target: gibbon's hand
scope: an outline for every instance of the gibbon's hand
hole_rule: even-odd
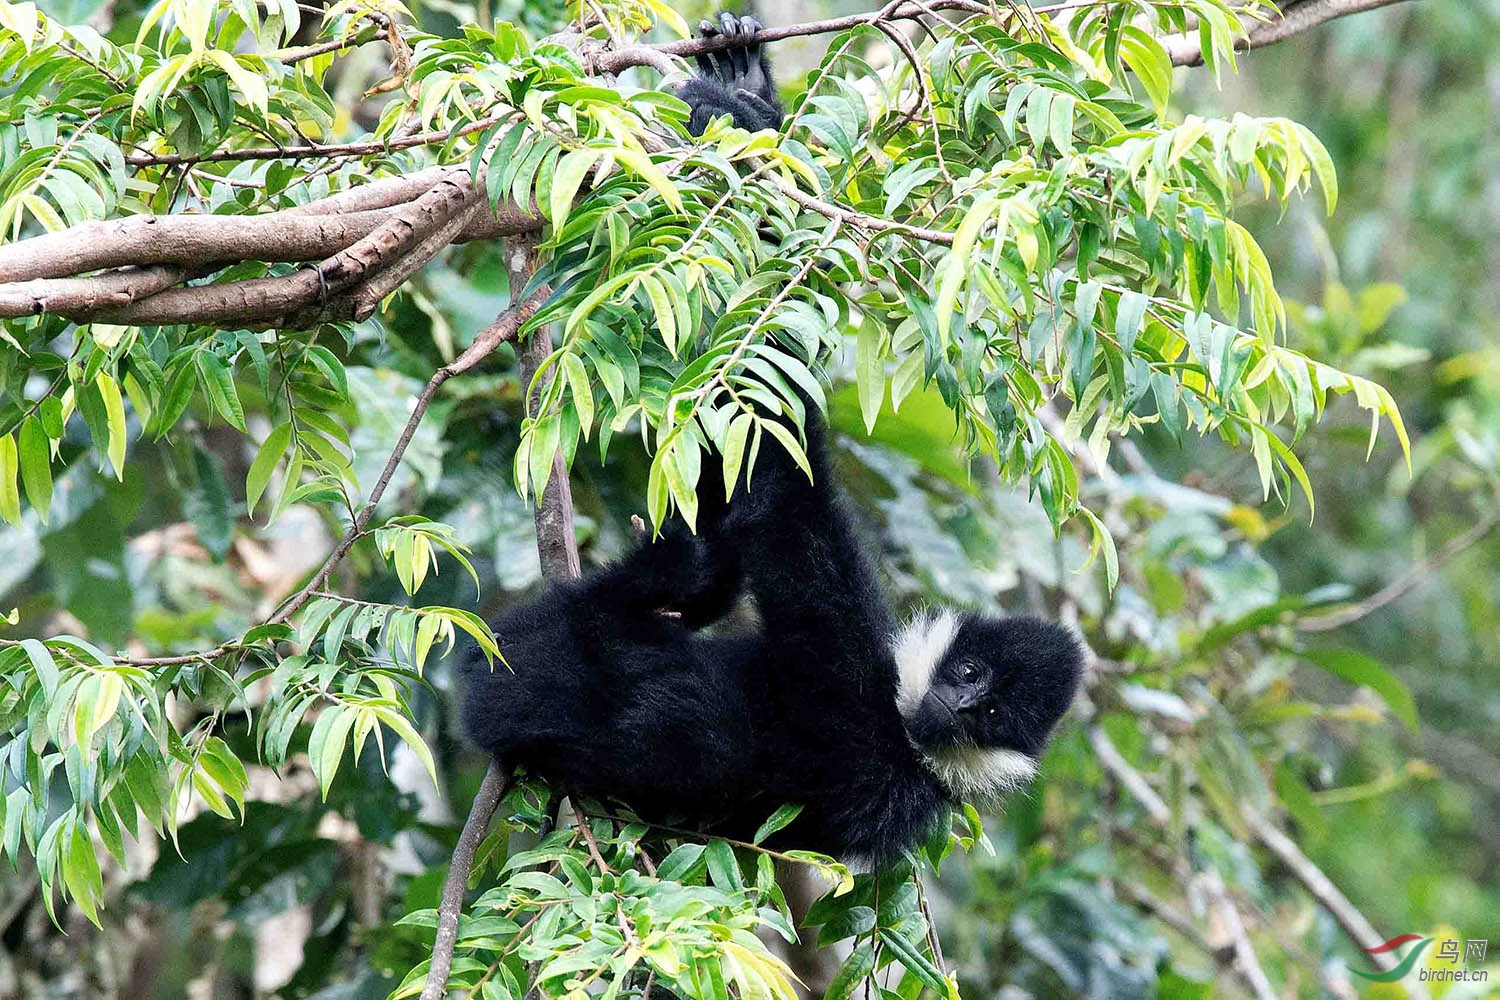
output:
[[[761,45],[752,41],[762,27],[755,18],[723,13],[716,22],[706,20],[700,23],[699,34],[704,38],[727,36],[748,42],[696,56],[699,74],[678,88],[678,94],[691,108],[690,133],[700,135],[714,117],[728,114],[737,126],[753,131],[781,126],[783,114],[772,75],[770,62]]]

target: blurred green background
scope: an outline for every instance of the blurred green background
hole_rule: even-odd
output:
[[[1493,531],[1500,463],[1500,1],[1399,4],[1242,57],[1239,76],[1178,69],[1176,113],[1284,115],[1309,125],[1333,153],[1343,190],[1333,219],[1312,199],[1285,214],[1252,205],[1243,217],[1267,251],[1292,312],[1291,346],[1391,388],[1414,440],[1412,474],[1388,434],[1365,460],[1369,426],[1351,400],[1339,401],[1297,447],[1318,493],[1313,524],[1302,501],[1262,503],[1253,464],[1218,443],[1147,435],[1088,487],[1119,541],[1122,584],[1109,595],[1077,535],[1054,540],[1038,507],[960,462],[941,401],[914,399],[866,438],[851,389],[834,394],[841,480],[856,501],[890,593],[907,609],[938,600],[1076,619],[1110,668],[1135,672],[1125,703],[1092,706],[1126,757],[1163,777],[1168,800],[1251,796],[1272,785],[1303,848],[1382,932],[1500,940],[1500,531]],[[207,815],[184,825],[181,861],[159,844],[142,845],[130,870],[114,874],[102,932],[74,916],[59,935],[37,902],[34,878],[0,871],[0,995],[97,996],[106,981],[119,996],[382,996],[424,942],[387,922],[435,899],[451,837],[485,762],[459,741],[445,696],[422,706],[449,784],[441,797],[398,751],[390,782],[370,758],[315,809],[306,770],[251,775],[257,798],[241,827]],[[1182,893],[1126,820],[1076,721],[1064,726],[1038,787],[988,824],[994,853],[950,860],[933,888],[943,942],[969,997],[1237,995],[1213,942],[1172,930],[1158,905]],[[238,435],[201,443],[223,478],[180,479],[170,455],[136,457],[147,472],[118,483],[80,465],[66,476],[46,529],[0,529],[0,605],[119,644],[135,633],[165,646],[249,625],[305,574],[333,527],[292,513],[267,534],[234,533],[226,518],[247,463]],[[447,520],[474,549],[492,609],[531,593],[539,582],[530,514],[508,485],[521,411],[509,358],[455,387],[413,443],[385,507]],[[470,245],[430,268],[391,318],[361,328],[361,364],[348,368],[358,407],[356,462],[380,463],[426,373],[506,301],[505,275],[491,248]],[[1256,854],[1242,830],[1205,823],[1193,848],[1213,858],[1251,911],[1251,940],[1301,996],[1348,995],[1369,989],[1342,970],[1362,959],[1281,868]],[[644,511],[645,455],[622,440],[605,466],[584,455],[573,472],[585,564],[603,561],[630,543],[629,515]],[[518,19],[539,34],[565,18],[559,5],[433,0],[412,10],[439,33],[477,16]],[[63,0],[42,6],[58,17],[133,38],[137,4]],[[862,6],[808,1],[759,6],[772,25],[861,10]],[[791,44],[779,51],[788,92],[819,53]],[[1339,623],[1301,605],[1364,599]],[[370,81],[354,59],[343,90],[351,104]],[[453,573],[449,603],[467,605],[466,580]],[[365,597],[401,603],[393,579]],[[446,664],[430,671],[439,696],[452,685]],[[353,564],[338,589],[370,588]],[[1417,718],[1401,720],[1409,690]]]

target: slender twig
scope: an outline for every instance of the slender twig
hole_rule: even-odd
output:
[[[603,858],[596,838],[590,826],[590,819],[578,802],[574,793],[570,792],[568,797],[574,816],[576,825],[586,843],[590,855],[601,873],[608,874],[613,871]]]
[[[1448,542],[1436,552],[1420,561],[1407,573],[1364,600],[1333,612],[1300,619],[1296,624],[1299,631],[1318,632],[1332,630],[1352,623],[1393,602],[1424,582],[1454,558],[1481,541],[1500,523],[1500,503],[1491,506],[1475,524]]]
[[[129,154],[124,159],[134,167],[167,166],[213,162],[230,162],[250,160],[307,159],[376,155],[427,145],[440,145],[452,139],[481,131],[515,114],[513,110],[507,109],[455,128],[422,132],[397,139],[385,140],[370,140],[338,144],[311,143],[299,146],[254,147],[238,149],[222,149],[200,154],[148,153]]]
[[[1306,0],[1286,4],[1283,13],[1268,20],[1252,24],[1247,30],[1245,38],[1236,41],[1235,48],[1243,51],[1281,42],[1334,19],[1395,4],[1403,0]],[[1197,66],[1203,62],[1201,37],[1196,31],[1184,34],[1167,36],[1161,40],[1175,66]]]
[[[494,812],[508,788],[510,778],[497,758],[491,760],[474,800],[471,811],[453,851],[438,910],[438,922],[428,976],[421,995],[422,1000],[440,1000],[445,994],[467,881],[477,849],[485,836]]]
[[[1278,1000],[1277,995],[1255,953],[1239,910],[1218,872],[1209,868],[1196,873],[1195,880],[1209,898],[1222,929],[1229,937],[1235,959],[1235,966],[1257,1000]]]
[[[286,65],[292,65],[308,59],[362,45],[385,38],[386,22],[385,15],[374,12],[365,12],[364,16],[374,22],[355,30],[353,23],[339,37],[303,46],[284,49],[271,56]]]
[[[507,309],[494,323],[476,336],[471,346],[458,357],[435,372],[419,395],[411,414],[355,522],[338,545],[308,583],[284,603],[268,623],[284,623],[317,591],[321,589],[334,569],[363,534],[374,511],[390,482],[425,413],[438,391],[447,380],[470,369],[502,343],[514,340],[520,327],[543,303],[547,294],[544,288]]]
[[[1293,876],[1334,919],[1354,943],[1362,949],[1370,949],[1381,945],[1385,939],[1363,914],[1316,864],[1304,854],[1294,841],[1258,812],[1246,809],[1244,817],[1254,838],[1268,849]],[[1372,954],[1372,960],[1383,969],[1393,967],[1394,960],[1391,954]]]
[[[1092,723],[1087,730],[1087,738],[1102,768],[1116,779],[1143,808],[1152,824],[1159,827],[1166,827],[1172,818],[1170,809],[1158,793],[1152,788],[1143,775],[1126,761],[1100,725]]]
[[[949,246],[953,244],[955,237],[953,233],[909,225],[904,223],[864,214],[840,205],[820,199],[801,190],[791,181],[778,174],[771,174],[771,178],[781,192],[796,204],[836,221],[840,221],[858,228],[876,232],[894,232],[928,242]]]
[[[580,575],[570,494],[566,488],[566,470],[557,468],[535,516],[538,546],[544,575],[551,580]],[[445,995],[456,939],[456,930],[463,903],[463,892],[473,860],[473,850],[463,855],[456,847],[439,912],[439,923],[422,1000],[438,1000]],[[518,299],[536,266],[536,244],[530,239],[518,239],[506,248],[510,285],[516,304],[507,312],[517,318],[508,328],[508,336],[496,335],[486,353],[503,339],[510,339],[524,318],[528,318],[549,292],[544,286],[525,299]],[[482,794],[475,797],[465,828],[466,834],[472,824],[487,828],[496,803]],[[528,374],[524,351],[520,354],[522,385],[530,384],[534,369]],[[543,331],[536,331],[531,339],[548,339]],[[592,834],[583,823],[580,830],[591,839]],[[498,770],[498,762],[491,761],[489,773]],[[450,895],[448,888],[456,883],[458,890]],[[444,935],[444,927],[452,927],[454,931]],[[386,480],[394,467],[388,464]],[[561,549],[561,558],[550,557]],[[415,430],[410,423],[406,431]]]
[[[919,906],[926,924],[926,934],[929,947],[932,952],[933,958],[938,968],[946,973],[947,970],[935,922],[922,879],[919,873],[913,873],[913,880],[916,886]]]

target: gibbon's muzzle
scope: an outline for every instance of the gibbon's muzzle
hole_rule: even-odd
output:
[[[966,742],[965,731],[958,712],[931,688],[923,699],[917,710],[906,722],[906,728],[913,742],[923,749],[938,750],[959,746]]]

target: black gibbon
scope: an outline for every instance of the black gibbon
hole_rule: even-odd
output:
[[[508,665],[491,667],[476,650],[464,660],[464,720],[469,736],[510,768],[521,767],[566,789],[624,801],[646,820],[687,822],[708,831],[745,838],[781,803],[801,804],[803,812],[775,838],[784,844],[881,865],[896,860],[941,824],[959,799],[990,800],[1029,781],[1052,729],[1073,699],[1081,670],[1081,647],[1068,629],[1037,619],[942,611],[898,627],[831,483],[821,418],[809,403],[805,434],[812,481],[775,444],[762,450],[749,488],[741,482],[726,505],[720,464],[704,459],[697,536],[670,520],[660,538],[580,580],[554,584],[536,600],[504,613],[493,625]],[[684,89],[697,130],[718,113],[733,113],[738,124],[781,120],[765,59],[754,46],[720,51]],[[726,615],[747,591],[760,620],[752,631],[701,631]],[[725,15],[703,32],[754,33],[756,22]]]

